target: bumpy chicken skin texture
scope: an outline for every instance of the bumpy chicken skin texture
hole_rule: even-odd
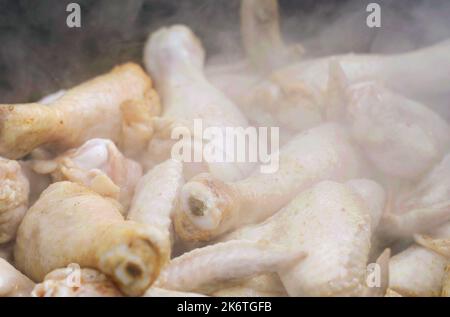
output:
[[[365,278],[370,247],[371,229],[371,220],[369,206],[374,204],[367,204],[350,186],[330,181],[324,181],[305,191],[292,200],[289,204],[276,214],[261,224],[241,229],[229,235],[226,239],[245,239],[257,241],[261,239],[267,239],[271,242],[295,249],[301,249],[309,256],[279,273],[282,282],[290,296],[335,296],[364,295],[367,290]]]
[[[42,145],[47,145],[54,150],[62,150],[79,146],[90,138],[97,137],[107,138],[120,143],[125,136],[124,133],[132,133],[129,128],[134,126],[147,136],[143,137],[148,140],[151,136],[152,131],[150,126],[144,129],[138,124],[147,120],[149,116],[159,113],[159,100],[152,86],[152,82],[146,73],[136,64],[128,63],[114,68],[111,72],[97,77],[69,90],[62,96],[47,106],[38,103],[26,104],[0,104],[0,155],[10,158],[19,158],[29,153],[34,149]],[[131,117],[126,115],[130,108],[136,109],[135,103],[142,103],[146,106],[137,107],[141,110]],[[142,144],[135,144],[128,142],[122,145],[127,148],[142,147]]]
[[[164,245],[164,241],[159,231],[148,225],[138,223],[131,221],[125,221],[120,212],[120,206],[114,200],[105,198],[81,185],[69,182],[59,182],[53,184],[43,192],[40,198],[28,211],[19,228],[15,249],[15,259],[17,267],[36,281],[42,281],[47,273],[55,269],[67,266],[71,263],[77,263],[82,267],[95,268],[113,279],[123,293],[130,295],[140,295],[149,287],[159,274],[160,269],[168,260],[168,256],[165,252],[170,248]]]
[[[166,245],[170,246],[173,243],[174,237],[172,226],[172,217],[176,206],[179,193],[184,182],[183,173],[183,164],[179,161],[170,159],[158,165],[157,165],[142,177],[137,185],[131,206],[127,215],[127,219],[142,223],[149,224],[160,230],[166,241]],[[169,255],[172,252],[168,251]]]
[[[199,175],[183,186],[180,198],[181,202],[174,219],[176,232],[182,239],[191,240],[209,240],[223,233],[242,225],[260,222],[272,215],[291,200],[295,195],[322,180],[330,179],[345,180],[357,177],[362,173],[362,163],[358,152],[353,146],[344,129],[338,125],[329,123],[319,126],[296,136],[278,152],[273,155],[276,160],[279,153],[279,168],[273,173],[266,174],[256,171],[248,178],[232,183],[226,183],[214,178],[210,175]]]
[[[8,242],[15,238],[17,229],[28,207],[29,189],[29,183],[22,170],[18,162],[6,159],[0,157],[0,244]]]

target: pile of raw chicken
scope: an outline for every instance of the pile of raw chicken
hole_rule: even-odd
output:
[[[149,35],[143,54],[145,69],[129,62],[71,89],[49,96],[34,104],[0,104],[0,290],[0,296],[443,296],[450,295],[450,124],[433,109],[431,99],[450,93],[450,41],[412,52],[390,56],[353,54],[313,59],[305,59],[300,45],[285,46],[280,33],[276,0],[242,0],[241,28],[246,60],[232,65],[204,65],[205,53],[199,40],[188,27],[178,25],[163,28]],[[192,128],[194,119],[202,119],[204,127],[278,126],[281,130],[281,148],[273,154],[280,158],[278,171],[263,174],[255,164],[206,162],[189,163],[171,159],[172,129],[182,126]],[[203,136],[192,134],[194,141]]]

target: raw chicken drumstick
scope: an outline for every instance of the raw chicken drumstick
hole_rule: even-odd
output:
[[[35,286],[31,294],[34,297],[118,297],[123,296],[113,283],[103,274],[93,269],[79,268],[73,269],[69,264],[69,267],[55,270],[46,275],[43,282]],[[78,272],[74,270],[80,270]]]
[[[241,18],[241,32],[243,45],[249,60],[260,70],[266,71],[274,69],[291,62],[299,58],[303,49],[299,46],[295,46],[291,48],[287,48],[284,43],[281,35],[279,21],[278,0],[241,0],[241,8],[240,12]]]
[[[252,242],[250,241],[239,240],[220,243],[201,248],[196,249],[171,260],[168,266],[162,270],[161,274],[155,284],[155,286],[173,290],[192,292],[210,293],[237,279],[249,277],[259,273],[272,272],[276,272],[304,258],[306,254],[300,250],[292,250],[263,241]]]
[[[357,177],[361,173],[362,165],[357,151],[353,148],[345,131],[338,125],[330,123],[312,129],[295,137],[278,152],[272,155],[273,159],[278,160],[277,156],[279,153],[279,168],[274,173],[262,174],[259,170],[244,180],[225,183],[207,174],[203,174],[196,177],[183,186],[180,196],[180,207],[175,214],[174,222],[176,232],[184,240],[209,240],[225,232],[229,231],[245,224],[257,223],[271,216],[300,192],[320,181],[325,179],[344,180]]]
[[[55,269],[65,267],[71,263],[78,263],[81,267],[97,269],[111,278],[118,286],[123,293],[130,295],[141,295],[149,287],[159,274],[160,269],[168,260],[168,254],[169,246],[165,245],[159,231],[148,225],[124,220],[120,212],[120,205],[114,200],[105,198],[81,185],[69,182],[59,182],[53,184],[43,192],[39,200],[29,209],[18,230],[15,249],[15,260],[18,268],[35,281],[42,281],[47,273]]]
[[[387,284],[387,258],[388,254],[384,253],[379,259],[382,280],[379,286],[371,288],[366,284],[366,268],[368,261],[372,231],[371,226],[374,217],[382,211],[370,210],[376,206],[383,206],[383,195],[378,195],[381,190],[380,186],[368,180],[358,180],[361,185],[367,183],[366,192],[375,191],[365,197],[353,189],[353,185],[346,185],[330,181],[323,181],[294,198],[287,206],[261,224],[242,228],[224,237],[231,240],[242,239],[254,241],[265,240],[296,250],[303,250],[308,255],[305,259],[285,269],[278,272],[285,288],[290,296],[344,296],[383,295],[384,288]]]
[[[78,183],[91,189],[104,196],[115,198],[124,206],[124,210],[128,210],[134,191],[136,185],[142,175],[142,168],[138,163],[132,160],[125,158],[112,141],[104,139],[91,139],[78,148],[70,150],[50,160],[35,160],[33,166],[35,171],[42,174],[51,174],[54,182],[67,180]]]
[[[15,238],[17,229],[28,208],[29,183],[22,171],[21,167],[18,162],[12,160],[8,160],[0,157],[0,244],[5,243]]]
[[[146,44],[144,54],[144,62],[153,79],[164,106],[162,117],[154,119],[154,136],[149,145],[147,167],[151,167],[156,164],[169,158],[176,139],[172,139],[171,135],[176,127],[183,127],[192,133],[188,139],[192,142],[198,142],[203,139],[203,135],[199,135],[193,128],[195,118],[202,122],[203,129],[214,127],[225,131],[225,127],[248,127],[247,121],[233,103],[226,98],[224,94],[207,81],[203,72],[205,53],[198,38],[187,27],[180,25],[164,28],[152,33]],[[246,176],[249,163],[227,163],[207,162],[202,164],[190,164],[185,167],[186,176],[191,177],[201,171],[209,171],[221,179],[234,180]],[[224,140],[219,138],[215,144],[218,151],[224,151],[222,144]]]
[[[59,151],[79,146],[84,142],[94,137],[107,138],[123,145],[125,152],[140,149],[149,141],[152,131],[149,118],[159,112],[159,102],[150,79],[137,64],[128,63],[114,68],[111,72],[97,77],[65,92],[65,94],[47,106],[39,103],[23,104],[0,104],[0,155],[14,159],[22,157],[41,145],[46,145],[53,150]],[[130,134],[137,136],[134,142],[129,141]]]
[[[136,188],[135,193],[127,218],[140,223],[145,223],[159,229],[167,245],[171,245],[173,241],[172,217],[180,190],[184,182],[183,173],[183,166],[181,162],[170,159],[156,166],[145,174],[140,180]]]
[[[28,278],[17,270],[10,264],[6,261],[0,257],[0,297],[18,297],[29,296],[35,284]]]

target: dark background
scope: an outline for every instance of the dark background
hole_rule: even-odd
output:
[[[63,88],[68,88],[97,74],[105,72],[118,63],[131,60],[140,62],[143,46],[148,34],[163,25],[182,23],[189,25],[201,38],[209,56],[231,53],[240,53],[239,20],[239,0],[81,0],[77,1],[55,0],[0,0],[0,103],[26,102],[38,100],[42,96]],[[374,1],[382,5],[382,29],[370,29],[365,25],[367,0],[325,0],[280,0],[283,32],[289,41],[300,41],[312,56],[353,51],[389,53],[409,50],[450,37],[450,0],[415,1],[411,0]],[[70,29],[66,25],[66,5],[74,1],[82,6],[82,27]]]

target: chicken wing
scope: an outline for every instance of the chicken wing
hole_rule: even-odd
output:
[[[224,239],[244,239],[254,241],[265,239],[274,243],[306,252],[306,258],[278,272],[284,287],[290,296],[363,296],[372,291],[366,282],[366,275],[370,246],[372,214],[369,206],[383,206],[380,195],[367,195],[368,202],[350,186],[330,181],[324,181],[303,192],[294,199],[284,208],[261,224],[242,228],[228,235]],[[376,193],[381,190],[373,186]],[[388,285],[377,285],[382,288]]]
[[[210,293],[237,279],[242,279],[260,273],[271,272],[275,272],[286,267],[295,262],[301,261],[306,255],[302,250],[292,250],[262,241],[253,242],[242,240],[236,240],[216,244],[201,248],[196,249],[171,260],[169,264],[162,272],[155,284],[156,286],[168,289],[191,292]]]

